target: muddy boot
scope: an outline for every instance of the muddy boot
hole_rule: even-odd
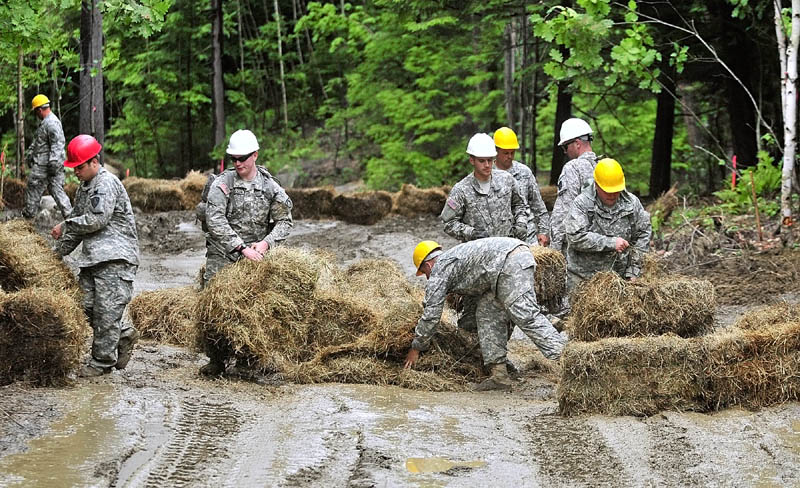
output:
[[[494,390],[505,391],[512,391],[512,381],[508,374],[506,364],[505,362],[491,365],[491,376],[473,388],[474,391],[490,391]]]
[[[225,370],[225,365],[224,361],[217,360],[211,359],[209,363],[200,368],[199,373],[205,376],[218,376],[222,374]]]
[[[137,329],[132,336],[118,346],[118,360],[114,367],[119,370],[125,369],[131,357],[135,345],[141,336],[140,332]]]
[[[96,377],[106,374],[110,373],[111,368],[98,368],[87,364],[82,367],[78,372],[78,376],[83,378]]]
[[[515,380],[520,378],[520,374],[519,370],[514,364],[514,363],[507,359],[505,362],[505,367],[506,365],[507,372],[511,379]]]

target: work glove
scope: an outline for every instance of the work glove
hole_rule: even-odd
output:
[[[489,237],[489,232],[484,229],[480,229],[474,228],[472,234],[472,240],[480,239]]]

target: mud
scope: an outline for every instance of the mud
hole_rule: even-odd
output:
[[[229,378],[207,381],[196,373],[205,358],[184,349],[144,341],[126,370],[91,380],[77,380],[72,388],[32,388],[20,383],[0,388],[0,486],[48,487],[53,486],[224,486],[352,486],[687,486],[691,485],[798,486],[800,478],[800,404],[791,403],[754,412],[730,410],[711,415],[667,412],[647,418],[591,416],[565,418],[558,415],[555,397],[557,366],[542,365],[531,342],[516,333],[510,345],[510,356],[523,373],[511,394],[418,392],[391,387],[329,384],[321,385],[261,384]],[[424,280],[415,276],[409,252],[420,239],[435,239],[447,247],[456,243],[441,232],[437,219],[389,217],[370,227],[335,221],[298,221],[288,245],[328,248],[345,264],[366,257],[396,258],[411,279],[422,287]],[[189,211],[141,216],[142,258],[135,291],[191,284],[204,260],[204,240]],[[716,321],[725,326],[750,305],[745,295],[738,303],[719,308]],[[796,301],[797,294],[785,289],[782,295]]]

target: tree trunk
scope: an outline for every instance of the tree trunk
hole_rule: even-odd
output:
[[[504,92],[508,127],[513,129],[515,125],[514,83],[515,64],[514,53],[514,36],[513,19],[506,24],[504,38]]]
[[[275,16],[277,27],[277,39],[280,79],[282,103],[284,128],[288,129],[288,108],[284,75],[284,66],[282,54],[281,18],[279,7],[278,0],[274,0]]]
[[[93,135],[101,145],[104,144],[104,97],[102,68],[103,48],[102,15],[98,8],[99,0],[82,0],[81,5],[80,42],[80,62],[81,66],[79,96],[80,100],[79,133]],[[100,159],[102,164],[103,155],[101,151]]]
[[[237,6],[237,22],[239,42],[239,57],[240,61],[239,68],[240,72],[244,70],[244,59],[243,36],[242,32],[243,24],[241,12],[241,0],[237,0],[236,4]]]
[[[675,100],[674,96],[675,90],[674,71],[666,61],[662,67],[661,81],[662,89],[657,98],[657,112],[651,159],[650,187],[649,192],[650,197],[657,197],[670,188],[671,184],[671,156],[675,114]]]
[[[223,38],[222,23],[223,19],[222,6],[222,0],[211,0],[211,9],[213,13],[212,24],[212,100],[214,145],[219,146],[225,139],[224,85],[223,80],[222,55],[223,43]]]
[[[781,188],[781,207],[782,223],[785,227],[792,225],[792,219],[791,196],[794,177],[794,163],[796,152],[797,94],[796,88],[798,73],[797,65],[798,57],[798,47],[800,43],[800,0],[791,0],[791,28],[788,44],[784,33],[780,2],[774,1],[774,17],[781,67],[781,79],[782,89],[781,94],[783,114],[784,136],[784,147]]]
[[[17,138],[16,145],[16,152],[17,156],[15,165],[15,178],[21,178],[23,164],[24,164],[25,143],[24,130],[24,110],[25,104],[23,99],[24,93],[23,94],[22,75],[24,55],[22,46],[18,46],[17,71],[17,103],[16,134]]]
[[[299,35],[295,34],[296,48],[297,48],[298,56],[299,63],[302,69],[304,63],[304,58],[302,52],[300,37]],[[293,21],[295,27],[298,20],[298,11],[297,0],[292,0],[292,5]]]
[[[572,96],[570,90],[570,81],[563,80],[558,82],[556,114],[554,125],[554,136],[550,180],[550,185],[556,185],[565,162],[564,160],[565,156],[561,147],[557,146],[560,139],[560,129],[563,122],[571,116]]]

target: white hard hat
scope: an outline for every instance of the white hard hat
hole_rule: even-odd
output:
[[[231,135],[226,151],[227,154],[237,156],[249,154],[259,150],[259,146],[255,135],[249,130],[244,129],[242,130],[238,130]]]
[[[577,118],[570,118],[563,122],[560,131],[560,142],[557,144],[560,146],[579,137],[592,134],[593,132],[588,123],[581,119]]]
[[[492,137],[485,133],[478,133],[473,135],[469,141],[466,152],[470,155],[483,158],[490,157],[496,157],[497,155],[496,147]]]

